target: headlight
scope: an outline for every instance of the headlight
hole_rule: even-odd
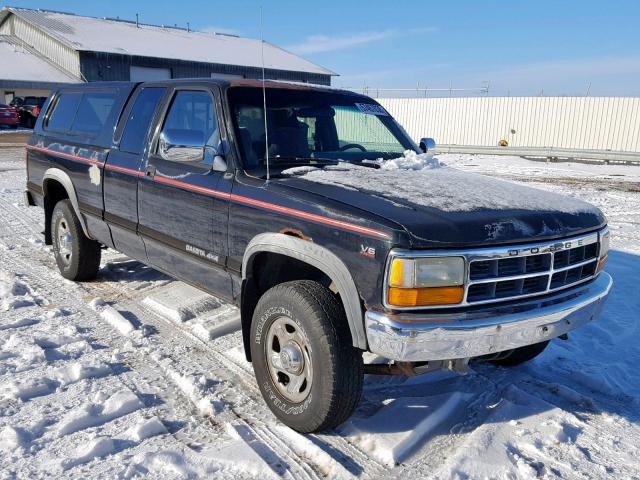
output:
[[[408,258],[397,257],[392,260],[389,271],[387,301],[390,306],[407,307],[416,306],[447,305],[461,303],[464,295],[464,284],[465,262],[463,257],[430,257]]]
[[[600,246],[599,259],[597,267],[597,272],[599,272],[603,269],[607,259],[608,255],[610,240],[610,233],[608,229],[606,229],[600,233]]]

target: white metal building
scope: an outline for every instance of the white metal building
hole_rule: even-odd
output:
[[[50,89],[56,84],[73,82],[78,81],[73,76],[65,72],[36,53],[31,48],[12,36],[0,35],[0,103],[8,103],[16,96],[47,96]]]
[[[565,151],[640,152],[640,97],[477,97],[471,98],[386,98],[378,100],[405,128],[412,138],[432,137],[441,145],[451,151],[465,152],[469,151],[484,152],[489,147],[497,148],[501,140],[506,140],[508,147],[500,151],[517,150],[524,154],[525,149],[540,149],[548,151],[550,156]],[[602,158],[611,158],[608,152]]]
[[[21,95],[27,88],[30,93],[48,91],[54,83],[111,80],[142,80],[197,77],[260,78],[262,74],[261,41],[225,34],[197,32],[175,27],[149,25],[116,19],[85,17],[67,13],[7,7],[0,10],[0,102],[12,94]],[[268,78],[330,85],[334,73],[265,41],[264,54],[266,74]]]

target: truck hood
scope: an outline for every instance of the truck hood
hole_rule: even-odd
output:
[[[413,248],[451,248],[518,243],[559,238],[596,229],[607,224],[604,215],[594,206],[571,197],[556,194],[477,174],[464,172],[451,167],[426,168],[419,170],[387,170],[344,164],[311,171],[279,180],[279,184],[332,199],[394,222],[406,230]]]

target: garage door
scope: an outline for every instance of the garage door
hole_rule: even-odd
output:
[[[229,80],[242,79],[245,77],[242,75],[233,74],[219,73],[212,73],[210,74],[211,78],[212,78],[224,80]]]
[[[171,69],[167,68],[141,67],[142,66],[130,66],[130,81],[143,81],[162,80],[171,79]]]

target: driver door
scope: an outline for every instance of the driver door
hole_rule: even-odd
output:
[[[164,133],[166,137],[180,137],[200,140],[200,145],[216,146],[220,138],[217,93],[205,88],[176,88],[167,104],[144,169],[145,175],[140,178],[138,198],[139,222],[139,231],[144,239],[148,260],[151,264],[181,279],[225,298],[231,298],[231,278],[224,268],[227,254],[227,235],[228,209],[216,203],[225,201],[216,199],[216,190],[225,172],[212,171],[212,157],[205,155],[195,161],[192,157],[169,156],[161,147],[159,139]]]

